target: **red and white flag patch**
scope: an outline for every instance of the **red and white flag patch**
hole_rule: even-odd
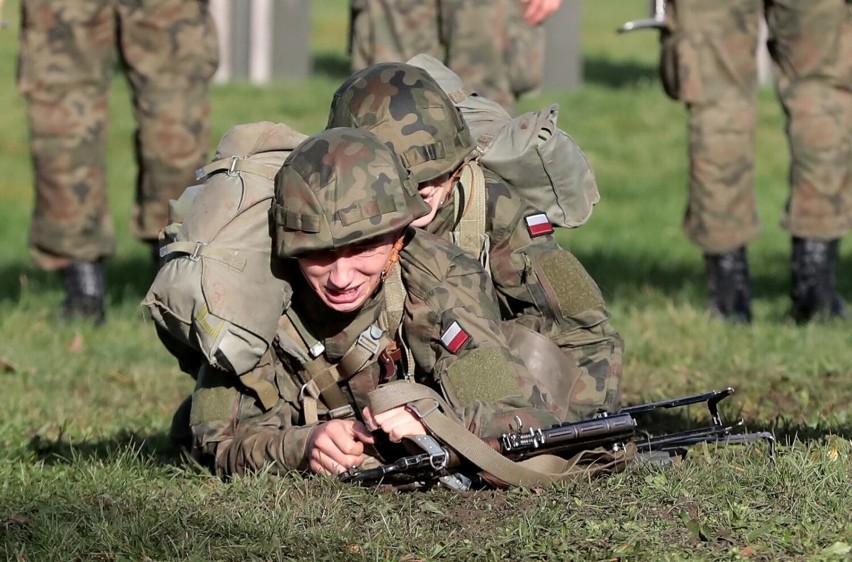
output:
[[[456,354],[461,347],[470,339],[470,336],[455,320],[443,333],[440,338],[443,344],[451,353]]]
[[[526,226],[531,237],[554,233],[554,229],[546,214],[544,213],[538,213],[525,217]]]

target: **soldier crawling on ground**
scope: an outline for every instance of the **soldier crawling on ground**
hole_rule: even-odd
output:
[[[278,333],[265,357],[249,376],[238,376],[207,364],[201,369],[192,399],[190,419],[193,455],[223,476],[271,467],[274,472],[293,469],[333,474],[371,461],[376,432],[385,434],[392,443],[425,430],[411,410],[401,406],[374,416],[366,407],[368,394],[386,381],[405,378],[427,385],[442,394],[466,428],[478,436],[499,435],[522,421],[529,427],[547,426],[557,421],[543,402],[534,403],[542,393],[532,375],[507,343],[489,277],[477,262],[454,245],[410,225],[431,212],[394,153],[366,130],[334,127],[307,139],[292,152],[275,178],[275,197],[270,214],[274,227],[274,253],[288,264],[293,292],[292,303],[280,319]],[[271,388],[278,389],[274,396],[259,392],[252,386]]]
[[[622,371],[623,340],[609,322],[609,315],[598,286],[576,258],[557,243],[550,219],[476,158],[477,144],[453,100],[425,70],[412,64],[390,62],[372,65],[350,76],[334,95],[327,127],[348,126],[365,128],[392,147],[415,180],[420,194],[430,206],[430,213],[412,224],[459,244],[462,248],[485,263],[496,288],[501,313],[508,326],[521,325],[549,338],[570,358],[577,380],[570,401],[578,417],[589,417],[600,409],[615,411],[619,406]]]

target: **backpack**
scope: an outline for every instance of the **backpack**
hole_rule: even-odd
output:
[[[283,269],[285,262],[273,257],[269,211],[274,191],[274,177],[289,154],[306,136],[281,123],[260,122],[234,126],[221,139],[213,161],[196,172],[200,185],[190,186],[170,207],[170,222],[161,233],[160,248],[161,266],[142,304],[149,310],[159,336],[170,352],[178,358],[182,369],[191,374],[204,359],[214,366],[240,375],[248,372],[258,364],[276,333],[279,317],[289,304],[292,292]]]
[[[555,104],[537,111],[528,112],[513,118],[496,102],[467,92],[460,77],[438,60],[428,54],[419,54],[406,63],[422,68],[432,76],[459,109],[477,143],[477,156],[481,165],[496,174],[539,210],[545,212],[554,226],[574,228],[586,223],[600,197],[593,172],[585,155],[573,139],[557,126],[559,106]]]

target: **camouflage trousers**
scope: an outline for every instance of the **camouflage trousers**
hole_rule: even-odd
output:
[[[761,18],[765,18],[769,33],[768,47],[773,60],[778,97],[787,117],[787,134],[791,156],[788,197],[781,225],[794,236],[821,239],[840,238],[852,228],[852,14],[852,5],[845,0],[740,0],[731,3],[714,0],[667,0],[667,17],[670,28],[662,37],[661,75],[668,95],[685,103],[689,114],[689,196],[684,222],[685,235],[708,253],[722,253],[747,244],[758,235],[760,228],[754,186],[755,119],[758,83],[756,55]]]
[[[511,110],[517,96],[538,87],[542,80],[544,47],[544,30],[542,26],[530,26],[523,19],[522,5],[516,0],[352,0],[351,45],[352,70],[356,71],[378,62],[405,61],[420,53],[427,53],[442,61],[462,78],[467,87]]]
[[[138,125],[134,140],[138,170],[135,204],[130,225],[135,236],[144,240],[155,240],[168,218],[168,199],[177,199],[186,186],[194,182],[194,170],[205,160],[209,142],[209,83],[218,63],[217,35],[205,0],[23,0],[18,77],[19,90],[27,99],[36,196],[30,235],[30,249],[37,266],[47,269],[63,268],[72,261],[93,261],[113,254],[115,243],[105,184],[105,143],[107,135],[108,95],[118,54],[132,90],[133,111]]]

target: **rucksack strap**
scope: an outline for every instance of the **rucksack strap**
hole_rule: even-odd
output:
[[[402,335],[402,325],[401,321],[407,294],[402,280],[400,263],[395,262],[384,281],[384,289],[385,295],[384,306],[380,318],[388,334],[397,334],[393,342],[398,342],[401,349],[405,355],[405,379],[413,379],[414,367],[413,356]]]
[[[248,173],[260,176],[270,181],[274,179],[277,173],[280,168],[276,166],[257,162],[244,157],[234,156],[217,160],[206,165],[196,170],[196,180],[199,181],[216,172],[225,171],[230,175],[234,175],[238,173]]]
[[[224,264],[238,271],[243,271],[246,265],[246,259],[240,256],[238,251],[215,246],[211,246],[204,242],[200,241],[191,242],[189,241],[177,241],[164,245],[159,250],[160,258],[164,258],[168,255],[178,253],[188,255],[191,260],[196,261],[201,258],[210,259]]]
[[[635,451],[631,449],[602,456],[603,464],[598,460],[601,456],[600,452],[584,451],[569,459],[547,454],[539,455],[523,461],[515,462],[500,454],[462,425],[454,415],[448,404],[434,391],[428,387],[415,383],[400,381],[386,384],[368,395],[369,406],[374,415],[404,405],[421,420],[424,426],[441,441],[485,472],[510,485],[530,487],[546,485],[556,482],[575,481],[588,478],[590,474],[605,470],[623,468]]]
[[[476,161],[467,162],[461,169],[458,180],[459,192],[454,199],[454,216],[460,217],[452,233],[453,242],[466,252],[478,258],[487,271],[488,253],[488,236],[486,232],[486,200],[485,179],[482,169]]]
[[[324,345],[313,337],[295,313],[289,308],[279,324],[293,341],[302,341],[308,350],[311,360],[305,362],[298,375],[303,383],[299,398],[303,405],[306,423],[315,423],[318,419],[317,400],[321,397],[329,409],[329,418],[348,418],[354,415],[349,399],[340,384],[364,369],[369,364],[377,362],[381,352],[392,343],[385,331],[374,323],[360,334],[352,346],[336,364],[329,363],[323,355]]]

